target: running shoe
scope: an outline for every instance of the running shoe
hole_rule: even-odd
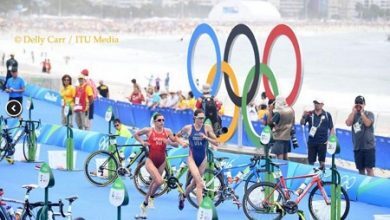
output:
[[[183,210],[184,206],[185,198],[184,194],[180,193],[179,198],[179,208],[178,206],[179,210]]]
[[[140,206],[140,213],[134,217],[136,218],[134,219],[147,219],[147,212],[148,206],[145,206],[143,202],[142,203]]]

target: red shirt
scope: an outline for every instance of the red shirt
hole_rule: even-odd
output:
[[[142,104],[142,103],[144,100],[144,95],[143,97],[142,93],[138,92],[134,92],[131,94],[130,101],[133,104]]]

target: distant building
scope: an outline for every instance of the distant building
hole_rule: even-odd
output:
[[[262,1],[243,1],[231,0],[227,0],[219,3],[214,6],[211,10],[208,17],[210,20],[225,21],[239,21],[237,22],[246,21],[258,21],[262,22],[273,21],[278,21],[282,18],[278,10],[275,6],[268,2]]]
[[[279,9],[282,16],[282,17],[291,18],[297,18],[302,17],[305,13],[305,0],[280,0],[279,3]]]

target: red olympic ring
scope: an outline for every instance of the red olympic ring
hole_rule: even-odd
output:
[[[301,88],[301,84],[303,79],[302,62],[301,54],[299,45],[296,36],[291,28],[283,24],[279,24],[272,30],[268,37],[264,48],[263,57],[262,63],[268,66],[269,57],[272,50],[273,44],[275,43],[276,39],[283,35],[289,38],[294,48],[296,60],[296,73],[293,88],[290,93],[286,98],[286,101],[290,106],[294,104],[297,99],[299,93]],[[265,90],[267,97],[271,98],[275,98],[273,93],[270,87],[269,82],[266,76],[267,75],[263,75],[263,81]]]

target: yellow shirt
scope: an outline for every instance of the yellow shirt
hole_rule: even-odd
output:
[[[258,111],[258,119],[261,120],[263,119],[264,115],[269,115],[269,113],[268,109],[261,109],[259,110]]]
[[[74,104],[74,99],[76,91],[75,87],[71,85],[66,86],[68,87],[63,87],[60,92],[60,94],[63,100],[63,102],[62,106],[69,103],[72,107]]]
[[[181,109],[186,109],[187,107],[187,100],[184,99],[182,100],[178,103],[178,108]]]
[[[87,85],[85,89],[86,89],[86,91],[87,97],[88,97],[92,96],[93,98],[93,91],[91,86]],[[89,99],[86,100],[89,101]]]
[[[196,106],[196,99],[194,98],[187,100],[187,108],[194,110],[196,109],[195,104]]]
[[[116,134],[122,137],[129,138],[133,137],[132,136],[131,132],[123,125],[122,124],[120,130],[118,130],[117,129]]]
[[[224,107],[223,104],[218,112],[218,114],[222,116],[223,114],[224,116]]]

